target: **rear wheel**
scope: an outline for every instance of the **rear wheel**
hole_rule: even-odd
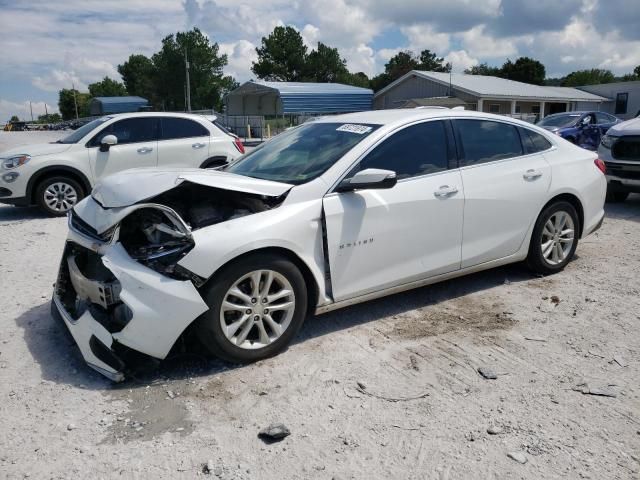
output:
[[[544,274],[551,274],[563,270],[573,256],[577,247],[579,230],[579,221],[577,213],[573,205],[565,201],[560,201],[550,205],[541,213],[536,222],[532,235],[527,260],[527,264],[533,271]]]
[[[295,264],[283,257],[271,254],[246,256],[224,268],[205,288],[204,298],[210,308],[198,321],[197,328],[201,341],[210,352],[227,361],[246,363],[255,361],[272,356],[285,349],[302,325],[307,311],[307,292],[303,276]]]
[[[41,182],[36,189],[36,201],[41,208],[50,215],[57,216],[64,216],[70,210],[84,197],[84,193],[80,184],[71,178],[62,176],[56,176],[45,179]]]
[[[607,191],[606,198],[606,202],[613,203],[619,203],[623,202],[628,198],[629,194],[629,192],[619,191],[613,191],[609,189]]]

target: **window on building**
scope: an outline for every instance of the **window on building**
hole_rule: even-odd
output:
[[[488,162],[523,155],[522,146],[519,134],[515,126],[499,122],[483,120],[455,120],[456,125],[463,152],[463,165],[470,165]]]
[[[489,112],[493,114],[499,114],[500,112],[500,105],[498,104],[490,104],[489,107]]]
[[[533,114],[540,114],[540,106],[538,105],[533,105],[531,109]]]
[[[618,93],[616,96],[615,110],[615,114],[627,114],[628,93]]]
[[[515,108],[515,112],[516,114],[520,114],[521,112],[521,107],[520,105],[516,105]]]
[[[444,122],[440,121],[430,121],[406,127],[385,140],[363,159],[360,163],[348,176],[353,176],[356,172],[369,168],[385,169],[395,171],[398,179],[406,178],[433,173],[448,169],[447,137]]]

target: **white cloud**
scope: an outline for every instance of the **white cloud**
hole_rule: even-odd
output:
[[[363,43],[354,47],[341,50],[341,54],[346,60],[348,69],[352,72],[363,72],[369,76],[375,75],[377,69],[376,66],[376,59],[374,50],[370,47]]]
[[[446,62],[452,63],[452,72],[462,72],[466,69],[478,64],[479,60],[470,56],[465,50],[460,50],[456,51],[452,51],[444,57]]]
[[[407,37],[409,43],[407,48],[417,54],[423,50],[428,49],[439,54],[449,50],[450,40],[450,35],[446,33],[439,33],[435,31],[431,25],[425,24],[419,24],[400,28],[401,32]]]
[[[30,107],[29,101],[21,102],[13,102],[0,98],[0,123],[7,121],[14,115],[18,116],[20,120],[29,121],[31,120],[31,108],[33,111],[33,118],[37,120],[38,116],[47,113],[58,113],[58,107],[45,102],[32,102]]]
[[[305,45],[309,49],[313,49],[317,46],[319,35],[319,28],[311,24],[306,24],[300,32],[303,39]]]
[[[238,82],[243,82],[255,77],[251,71],[252,62],[257,61],[257,54],[255,50],[256,46],[247,40],[239,40],[241,41],[230,43],[223,43],[219,44],[220,49],[220,53],[228,55],[228,64],[225,69],[225,73],[234,77]]]
[[[517,55],[518,51],[514,42],[508,38],[497,38],[485,33],[485,25],[478,25],[465,32],[463,32],[459,35],[463,46],[468,53],[474,57],[489,58],[509,57]]]

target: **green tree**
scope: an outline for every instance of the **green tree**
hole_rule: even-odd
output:
[[[57,113],[52,113],[48,114],[39,115],[36,123],[41,123],[45,124],[52,123],[57,123],[61,121],[62,117]]]
[[[392,82],[404,75],[410,71],[415,70],[419,68],[419,61],[411,51],[407,50],[405,51],[401,51],[391,58],[389,60],[385,65],[385,73],[388,75]]]
[[[572,72],[563,78],[561,85],[570,87],[577,86],[595,84],[610,83],[615,81],[615,77],[610,70],[600,69],[591,69],[589,70],[581,70]]]
[[[345,84],[363,88],[370,88],[370,81],[367,75],[363,72],[351,73],[352,72],[347,72],[339,75],[337,81],[339,83]]]
[[[534,59],[527,57],[520,57],[513,63],[509,58],[502,66],[500,70],[500,76],[507,79],[527,83],[539,85],[543,85],[545,80],[546,72],[544,65],[540,62]]]
[[[63,120],[67,120],[76,118],[75,102],[77,101],[78,113],[79,117],[89,116],[89,108],[88,104],[91,96],[87,93],[80,93],[79,91],[71,89],[63,89],[59,91],[59,96],[58,107]],[[75,101],[74,100],[74,93],[75,95]]]
[[[496,76],[500,76],[500,67],[490,67],[486,62],[475,65],[468,69],[465,69],[463,73],[473,75]]]
[[[346,66],[346,61],[340,55],[337,48],[332,48],[320,42],[319,42],[316,49],[312,50],[308,55],[305,62],[303,75],[305,80],[317,82],[337,82],[341,77],[345,76],[349,73]]]
[[[388,85],[392,82],[390,75],[384,72],[380,74],[371,78],[369,84],[370,88],[376,92],[380,90]]]
[[[252,64],[252,72],[259,78],[272,81],[301,81],[306,72],[307,49],[299,32],[292,27],[276,26],[268,37],[262,37],[261,46],[255,49],[259,59]]]
[[[11,122],[19,122],[19,117],[16,115],[12,115],[10,121]]]
[[[155,93],[155,84],[157,76],[156,68],[152,60],[144,55],[138,54],[129,55],[129,59],[117,67],[118,71],[122,77],[126,89],[130,95],[139,96],[147,99],[153,104],[157,104],[157,97]]]
[[[125,85],[106,76],[101,81],[93,83],[88,86],[90,96],[94,97],[127,96],[127,90]]]
[[[418,61],[418,69],[423,71],[446,72],[450,72],[452,67],[450,63],[445,63],[443,57],[438,57],[436,53],[432,52],[428,49],[424,49],[420,54]]]
[[[197,28],[187,32],[179,32],[163,38],[161,50],[152,56],[152,61],[155,68],[154,90],[156,98],[161,99],[162,105],[157,105],[168,110],[178,110],[185,107],[185,89],[186,85],[185,52],[188,57],[189,65],[192,109],[221,108],[223,95],[237,85],[231,77],[224,76],[223,69],[227,64],[227,56],[219,53],[219,47],[217,43],[213,43]]]

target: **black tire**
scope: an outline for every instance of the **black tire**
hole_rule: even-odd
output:
[[[611,203],[621,203],[625,201],[628,197],[629,196],[629,192],[622,191],[618,191],[609,189],[607,191],[606,198],[606,202]]]
[[[52,216],[65,216],[71,208],[84,198],[85,194],[81,185],[75,180],[66,176],[54,176],[45,179],[38,184],[35,193],[35,199],[40,208],[48,214]],[[59,210],[47,203],[47,192],[50,187],[57,185],[65,185],[74,191],[76,195],[67,197],[65,201],[60,203],[61,206]],[[75,199],[73,202],[70,201],[71,197]],[[71,192],[68,189],[64,192]]]
[[[285,349],[299,330],[303,323],[307,312],[307,290],[304,278],[300,271],[295,264],[283,256],[267,253],[265,254],[253,254],[239,259],[226,266],[211,279],[203,288],[203,298],[209,307],[208,311],[199,318],[196,324],[196,331],[200,340],[208,351],[224,360],[236,363],[249,363],[276,355]],[[221,312],[222,304],[230,288],[242,277],[257,270],[271,270],[285,277],[292,287],[295,301],[293,311],[293,315],[286,328],[279,337],[266,346],[258,348],[249,349],[240,347],[227,338],[222,329],[221,318]],[[250,337],[259,335],[258,326],[250,327]]]
[[[577,247],[580,228],[579,217],[574,207],[571,203],[564,201],[558,201],[546,207],[539,216],[534,227],[531,239],[527,260],[527,265],[532,271],[546,275],[556,273],[564,269],[567,264],[571,261]],[[565,212],[570,216],[574,226],[573,241],[564,259],[555,264],[550,263],[544,256],[542,250],[543,231],[547,222],[556,214],[560,212]]]

